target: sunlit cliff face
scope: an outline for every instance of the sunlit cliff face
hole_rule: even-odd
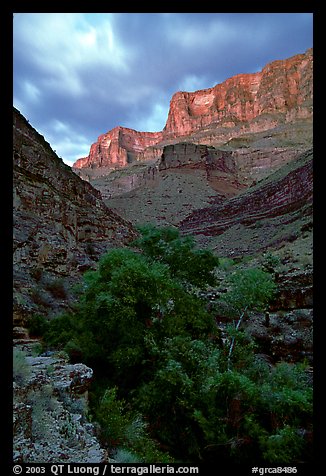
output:
[[[244,133],[242,127],[246,128],[246,132],[258,132],[272,128],[281,123],[312,118],[312,74],[313,62],[312,49],[283,61],[274,61],[263,68],[261,72],[250,74],[239,74],[211,88],[192,92],[179,91],[173,95],[166,124],[162,132],[140,132],[119,126],[104,134],[100,135],[96,143],[92,145],[88,157],[80,159],[73,166],[77,168],[96,166],[94,167],[126,166],[130,157],[135,160],[148,156],[143,152],[150,147],[170,142],[177,142],[181,138],[209,129],[210,136],[209,141],[203,134],[201,138],[203,144],[212,144],[212,136],[220,137],[220,143]],[[229,131],[226,136],[222,133],[225,128]]]
[[[139,132],[128,128],[120,127],[116,127],[107,133],[100,135],[96,143],[92,144],[89,155],[85,158],[78,159],[74,165],[75,168],[89,167],[93,164],[99,167],[104,166],[108,167],[113,166],[118,166],[123,167],[127,165],[128,161],[128,153],[135,154],[142,154],[147,148],[155,145],[162,140],[162,132]]]

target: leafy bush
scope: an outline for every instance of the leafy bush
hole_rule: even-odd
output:
[[[217,282],[214,273],[214,269],[219,265],[219,260],[211,251],[207,250],[196,249],[194,238],[189,236],[185,237],[181,237],[178,229],[170,227],[156,228],[150,224],[139,228],[142,236],[136,240],[133,244],[139,247],[143,252],[147,256],[168,265],[171,275],[184,283],[188,283],[197,286],[213,285]]]
[[[48,346],[51,346],[58,349],[62,349],[73,337],[77,333],[78,329],[78,321],[74,320],[72,315],[65,313],[61,315],[54,318],[49,322],[48,326],[44,335],[44,339]]]
[[[229,284],[231,289],[221,299],[227,301],[230,306],[239,314],[245,309],[252,310],[264,310],[276,292],[276,286],[270,273],[258,268],[251,268],[247,269],[234,271],[229,279]]]
[[[231,370],[226,370],[225,359],[222,349],[217,349],[213,343],[192,340],[188,338],[174,337],[156,345],[152,353],[158,357],[156,368],[149,380],[140,385],[134,404],[147,416],[154,436],[169,447],[177,451],[176,456],[194,460],[234,460],[246,462],[251,460],[274,463],[286,463],[298,461],[299,453],[306,445],[302,429],[309,428],[312,410],[312,392],[305,376],[305,368],[301,365],[280,364],[273,368],[254,357],[253,351],[249,352],[250,345],[249,338],[238,342],[237,348],[244,346],[243,350],[234,354],[235,364]],[[276,456],[276,452],[282,438],[287,447]],[[291,438],[293,438],[293,447],[291,451]]]
[[[142,463],[143,461],[136,455],[129,450],[127,450],[123,448],[117,448],[113,453],[112,455],[114,462],[118,463],[133,464],[138,463]]]
[[[199,457],[201,447],[204,442],[201,437],[202,433],[193,416],[196,407],[199,403],[198,389],[202,385],[203,379],[212,377],[218,369],[220,351],[211,343],[200,340],[193,340],[189,337],[173,336],[175,337],[165,339],[162,343],[152,342],[152,351],[156,361],[156,367],[149,380],[140,385],[136,397],[137,408],[149,419],[154,436],[169,447],[173,448],[179,458],[183,456]]]
[[[53,319],[45,336],[48,344],[66,346],[69,341],[74,341],[74,346],[80,348],[82,358],[93,365],[110,365],[115,376],[123,381],[127,373],[134,378],[135,372],[141,372],[141,368],[148,358],[144,337],[149,330],[158,338],[177,334],[188,335],[196,338],[218,333],[212,317],[205,309],[202,302],[183,288],[179,282],[172,278],[167,265],[156,261],[150,261],[147,257],[128,249],[116,249],[110,251],[101,258],[97,270],[85,273],[84,277],[85,283],[84,292],[74,313]]]
[[[266,254],[265,254],[263,262],[263,268],[268,272],[274,272],[276,267],[277,267],[281,264],[281,260],[280,257],[275,255],[270,252]]]
[[[229,271],[235,264],[235,260],[231,259],[233,258],[222,257],[224,258],[219,258],[219,268],[225,271]]]
[[[231,274],[229,281],[230,290],[221,297],[221,301],[226,302],[230,312],[233,316],[238,318],[235,330],[236,332],[239,328],[243,318],[249,311],[256,310],[260,311],[265,310],[269,302],[272,298],[276,290],[276,286],[270,273],[257,268],[248,268],[250,269],[238,270]],[[230,369],[231,363],[231,359],[234,348],[236,334],[234,334],[230,342],[228,361],[228,369]]]
[[[31,337],[40,337],[44,335],[48,328],[48,322],[46,318],[42,315],[38,314],[34,314],[29,320],[28,325],[29,333]]]
[[[294,456],[298,460],[300,460],[305,444],[304,440],[297,429],[286,426],[267,438],[262,443],[263,455],[266,460],[273,464],[278,464],[280,461],[284,464],[292,464]]]

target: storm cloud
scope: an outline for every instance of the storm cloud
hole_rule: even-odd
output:
[[[165,124],[172,95],[179,90],[192,91],[211,87],[236,74],[258,72],[266,63],[304,52],[313,45],[313,13],[30,13],[14,13],[14,104],[30,122],[46,139],[61,157],[70,165],[78,158],[88,154],[90,146],[99,135],[119,125],[142,131],[161,131]]]

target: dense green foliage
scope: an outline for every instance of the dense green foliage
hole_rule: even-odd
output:
[[[117,459],[117,455],[123,451],[124,455],[124,462],[137,463],[141,462],[150,463],[160,462],[165,463],[171,462],[174,460],[159,449],[159,445],[149,436],[147,426],[142,417],[139,413],[128,410],[126,402],[122,399],[117,398],[117,388],[110,388],[105,391],[95,411],[95,418],[101,426],[101,433],[104,443],[116,448],[114,452],[114,458]],[[128,460],[125,459],[128,454]]]
[[[293,365],[282,363],[272,367],[255,355],[255,342],[240,328],[230,325],[222,342],[213,312],[209,311],[206,302],[198,297],[198,285],[202,288],[215,282],[215,269],[219,262],[210,251],[197,251],[192,240],[180,237],[176,228],[158,229],[147,227],[142,229],[142,236],[133,244],[137,249],[117,249],[109,251],[100,260],[96,270],[85,273],[83,290],[74,311],[53,320],[46,329],[45,338],[48,345],[61,346],[75,359],[80,359],[92,366],[98,376],[105,376],[106,388],[98,395],[92,394],[92,414],[101,426],[103,440],[120,462],[171,462],[169,454],[181,461],[192,461],[216,459],[228,461],[250,461],[272,463],[292,463],[309,458],[308,436],[310,432],[312,401],[311,389],[303,365]],[[270,274],[260,269],[248,269],[232,273],[227,284],[229,290],[221,299],[237,317],[251,310],[264,310],[276,289]]]
[[[218,333],[211,315],[205,309],[200,300],[186,291],[179,282],[172,278],[167,265],[149,261],[147,257],[127,249],[115,249],[103,256],[96,271],[90,271],[85,274],[85,290],[73,315],[63,316],[53,321],[46,335],[48,341],[55,345],[62,343],[75,347],[75,353],[79,349],[81,358],[93,365],[109,366],[120,383],[125,382],[129,373],[131,377],[147,370],[146,362],[149,358],[145,337],[149,334],[155,339],[176,335],[186,335],[195,338],[203,338],[209,334]]]
[[[175,228],[170,227],[162,228],[156,228],[152,225],[147,225],[139,228],[142,236],[133,243],[142,250],[145,256],[168,265],[171,275],[185,284],[188,283],[197,286],[213,285],[217,282],[214,273],[214,268],[218,266],[219,260],[213,253],[207,250],[196,249],[193,237],[180,237],[179,231]]]

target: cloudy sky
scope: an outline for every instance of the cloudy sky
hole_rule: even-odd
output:
[[[98,136],[119,125],[142,131],[161,131],[165,124],[172,95],[179,90],[192,91],[211,87],[236,74],[257,72],[270,61],[286,58],[305,51],[313,45],[313,13],[14,13],[14,105],[47,140],[60,157],[70,165],[78,158],[88,155],[91,144],[96,141]]]

